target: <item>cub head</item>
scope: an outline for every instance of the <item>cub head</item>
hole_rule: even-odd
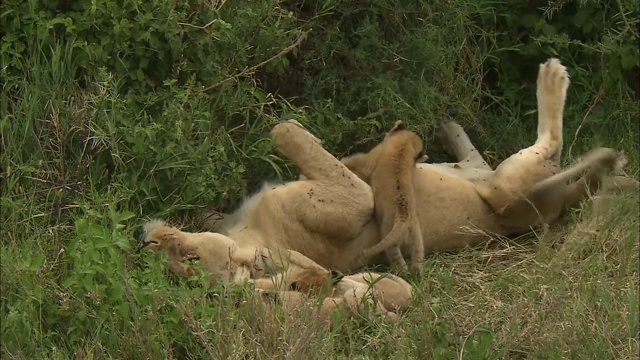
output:
[[[399,119],[394,125],[387,133],[383,141],[380,145],[383,145],[386,141],[390,140],[395,141],[400,141],[408,145],[411,150],[416,163],[425,162],[428,158],[424,152],[423,142],[417,134],[413,132],[406,130],[406,126]]]
[[[331,270],[327,270],[321,267],[302,268],[297,266],[290,266],[287,270],[274,276],[253,280],[255,288],[264,291],[293,291],[302,293],[308,295],[317,295],[326,292],[331,292],[335,284],[339,282],[344,275],[336,271]]]
[[[287,275],[288,290],[301,292],[307,294],[318,294],[324,291],[333,289],[334,285],[342,279],[344,275],[334,270],[329,270],[319,267],[317,268],[302,269],[297,268]]]
[[[404,124],[399,120],[394,125],[386,134],[382,142],[375,146],[372,150],[367,153],[359,153],[342,158],[341,161],[344,165],[366,183],[370,183],[370,179],[379,157],[383,156],[398,144],[406,145],[410,151],[410,155],[414,159],[416,163],[423,162],[429,158],[424,154],[423,143],[419,136],[413,132],[407,130]]]

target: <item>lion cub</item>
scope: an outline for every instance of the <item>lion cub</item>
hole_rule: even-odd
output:
[[[376,220],[380,227],[380,231],[383,238],[378,244],[362,251],[359,256],[364,259],[384,251],[392,266],[396,266],[402,271],[407,271],[407,265],[402,255],[400,247],[406,240],[410,240],[411,250],[411,270],[416,273],[420,271],[424,257],[424,246],[417,211],[417,207],[414,192],[414,179],[416,168],[416,162],[424,162],[427,158],[423,151],[423,144],[418,135],[405,129],[401,121],[397,121],[394,126],[386,135],[383,141],[366,154],[359,154],[343,159],[342,162],[359,177],[370,185],[373,191]]]

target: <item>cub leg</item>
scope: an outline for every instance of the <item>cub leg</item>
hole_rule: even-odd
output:
[[[402,254],[400,246],[392,246],[386,250],[385,249],[385,253],[390,262],[390,264],[398,270],[404,272],[408,270],[408,267],[404,258]]]
[[[420,225],[419,221],[416,218],[411,224],[410,230],[411,244],[412,248],[411,253],[412,254],[411,259],[411,269],[414,274],[419,274],[422,268],[424,261],[425,254],[424,249],[424,245]]]
[[[359,257],[362,259],[367,259],[385,250],[386,255],[392,266],[394,266],[403,271],[407,271],[407,265],[402,255],[400,248],[409,233],[409,229],[407,221],[393,217],[387,217],[382,219],[381,234],[384,238],[375,245],[361,251]]]

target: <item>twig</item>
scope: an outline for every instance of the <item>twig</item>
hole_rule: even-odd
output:
[[[360,117],[359,120],[368,120],[382,115],[386,112],[389,111],[389,108],[385,107],[382,108],[372,113],[368,114],[363,117]]]
[[[191,331],[192,335],[196,337],[212,359],[216,358],[216,354],[214,350],[205,336],[208,330],[202,329],[198,322],[194,319],[192,315],[185,312],[182,314],[184,319],[189,327]]]
[[[625,24],[625,31],[629,31],[632,35],[634,32],[634,31],[626,17],[624,11],[625,13],[625,11],[620,0],[617,0],[617,3],[620,9],[620,14]]]
[[[203,26],[196,25],[188,23],[178,22],[178,25],[191,27],[204,30],[213,24],[218,21],[218,19],[214,19],[211,21]]]
[[[582,120],[575,133],[574,138],[568,150],[568,154],[572,157],[571,153],[572,149],[576,142],[578,137],[579,132],[584,124],[588,115],[591,113],[594,108],[601,100],[604,95],[604,87],[601,86],[596,97],[587,111],[584,116]]]
[[[312,29],[311,29],[301,34],[295,42],[275,55],[268,59],[260,63],[249,68],[246,68],[237,74],[220,81],[202,90],[203,91],[208,91],[216,88],[229,81],[233,80],[242,76],[248,73],[250,73],[267,64],[273,60],[278,58],[292,51],[299,46],[305,40]]]
[[[462,360],[463,358],[464,348],[468,339],[473,335],[481,324],[480,323],[476,325],[475,325],[473,329],[471,331],[465,338],[461,347],[461,349],[459,355],[459,360]],[[485,329],[480,329],[480,331],[488,332]]]

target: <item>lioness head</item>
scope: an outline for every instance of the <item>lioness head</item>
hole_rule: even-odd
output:
[[[220,234],[207,232],[201,233],[188,233],[167,225],[163,221],[156,220],[146,223],[143,228],[144,232],[140,251],[150,250],[159,253],[164,253],[169,259],[169,269],[177,275],[186,277],[196,275],[196,270],[191,262],[197,262],[203,265],[204,269],[210,273],[211,283],[223,280],[234,282],[240,282],[253,277],[254,273],[262,271],[256,265],[256,254],[240,250],[232,239]]]

